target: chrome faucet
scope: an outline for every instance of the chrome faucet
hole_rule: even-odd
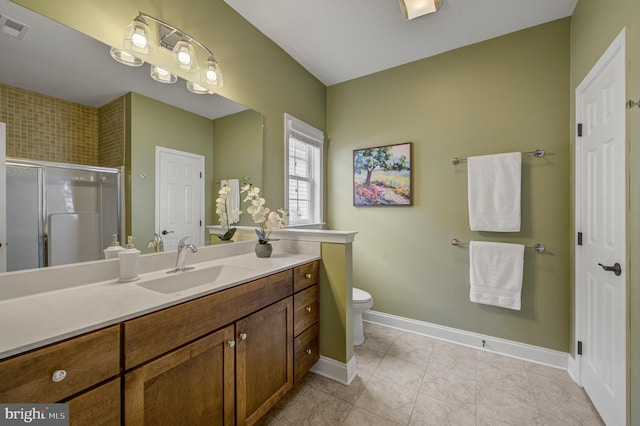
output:
[[[176,265],[174,269],[167,272],[169,273],[188,270],[194,268],[190,267],[188,268],[184,266],[185,264],[187,254],[188,250],[195,254],[198,250],[198,249],[195,245],[190,243],[187,245],[186,240],[191,237],[188,236],[181,239],[178,244],[177,251],[177,258]]]
[[[154,233],[154,238],[150,241],[148,243],[148,247],[153,248],[155,248],[154,249],[156,253],[163,252],[164,252],[164,246],[162,238],[159,233]]]

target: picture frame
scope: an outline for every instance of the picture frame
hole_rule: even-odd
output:
[[[385,145],[376,147],[353,150],[353,206],[358,207],[381,206],[413,206],[412,180],[412,142],[405,143]]]

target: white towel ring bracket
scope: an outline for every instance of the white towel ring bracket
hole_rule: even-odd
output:
[[[533,250],[538,253],[542,253],[546,250],[545,249],[544,245],[537,243],[532,246],[525,246],[525,248]],[[467,246],[469,242],[463,242],[455,238],[454,238],[450,240],[450,244],[454,246]]]

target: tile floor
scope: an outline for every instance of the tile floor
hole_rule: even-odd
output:
[[[258,425],[296,426],[303,425],[492,425],[604,425],[585,393],[564,371],[502,356],[365,322],[365,344],[355,348],[358,375],[349,387],[311,373],[291,391],[260,421]]]

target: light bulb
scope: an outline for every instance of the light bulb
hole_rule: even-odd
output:
[[[185,40],[179,40],[175,45],[173,49],[175,56],[176,62],[180,69],[189,72],[196,72],[199,68],[196,58],[196,54],[193,45],[189,41]]]
[[[207,81],[213,84],[217,81],[217,74],[214,70],[210,69],[206,71],[206,77]]]
[[[181,64],[185,65],[189,65],[191,62],[191,56],[186,52],[182,51],[178,53],[178,59]]]
[[[146,48],[147,44],[147,40],[144,34],[136,33],[134,33],[131,38],[133,45],[140,49],[142,49]]]

